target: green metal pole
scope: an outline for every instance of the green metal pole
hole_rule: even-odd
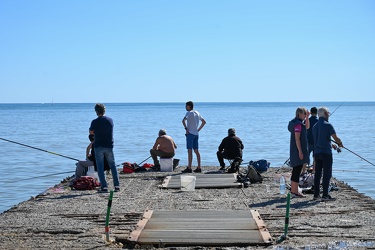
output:
[[[277,243],[281,243],[282,241],[286,240],[288,229],[289,223],[289,219],[290,203],[290,192],[288,192],[287,196],[286,213],[285,219],[284,234],[278,238]]]
[[[114,191],[112,190],[111,189],[109,198],[108,202],[106,218],[105,230],[106,236],[106,241],[109,242],[110,242],[109,235],[109,221],[110,213],[112,202],[113,195]]]
[[[286,213],[285,220],[284,235],[285,239],[287,236],[288,229],[289,223],[289,219],[290,203],[290,196],[291,198],[290,192],[288,192],[287,197]]]

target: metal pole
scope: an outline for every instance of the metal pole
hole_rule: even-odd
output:
[[[105,230],[106,236],[106,241],[109,242],[110,242],[109,233],[109,221],[110,213],[112,202],[113,195],[114,191],[112,190],[111,189],[109,198],[108,202],[106,218]]]
[[[290,192],[288,192],[287,196],[286,213],[285,219],[284,234],[278,238],[277,243],[281,243],[282,241],[286,240],[287,236],[288,229],[289,223],[289,219],[290,203]]]

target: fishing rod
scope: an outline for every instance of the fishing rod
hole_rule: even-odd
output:
[[[79,159],[74,158],[60,154],[53,152],[49,151],[39,148],[28,145],[21,143],[10,140],[3,138],[0,137],[1,141],[2,140],[16,144],[27,147],[38,150],[48,153],[52,154],[66,158],[77,161],[79,161]]]
[[[337,109],[341,107],[343,104],[342,102],[331,114],[330,112],[330,116],[334,115],[332,114],[335,113]]]
[[[150,156],[138,164],[139,166],[141,164],[150,158],[152,157]]]
[[[347,148],[343,146],[342,148],[346,149],[347,150],[361,159],[365,161],[374,166],[375,166],[375,164],[362,157],[356,153]],[[338,145],[339,145],[337,142],[331,139],[330,139],[331,141]]]

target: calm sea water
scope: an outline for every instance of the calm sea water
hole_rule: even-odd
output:
[[[0,140],[0,182],[2,186],[0,190],[0,213],[19,203],[38,194],[60,182],[64,178],[73,175],[76,161],[52,154],[55,153],[84,160],[86,147],[89,142],[87,137],[90,121],[96,117],[93,104],[53,104],[0,104],[1,127],[0,138],[9,140],[52,152],[48,153],[43,151]],[[275,167],[281,166],[289,157],[289,133],[287,129],[288,121],[293,118],[297,107],[304,106],[309,109],[313,106],[327,106],[333,114],[330,119],[346,148],[373,163],[375,159],[373,151],[375,147],[375,102],[328,103],[195,103],[195,109],[199,111],[207,122],[200,134],[200,149],[203,167],[217,165],[216,152],[218,146],[230,127],[234,127],[245,145],[244,154],[244,161],[266,159]],[[165,128],[174,139],[178,147],[175,158],[180,158],[180,165],[187,165],[184,130],[181,121],[186,112],[184,103],[108,103],[106,114],[114,119],[115,126],[114,130],[115,146],[114,151],[117,165],[126,161],[139,163],[147,158],[160,128]],[[375,168],[344,148],[341,154],[334,153],[334,176],[348,183],[362,193],[375,198],[375,188],[372,184],[375,180]],[[193,164],[197,164],[194,156]],[[149,158],[146,162],[152,163]],[[46,177],[39,176],[50,175]]]

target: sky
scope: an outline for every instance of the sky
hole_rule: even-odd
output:
[[[375,1],[371,0],[282,0],[148,0],[114,0],[108,1],[86,0],[0,0],[0,103],[48,103],[175,102],[265,102],[354,101],[375,101]]]

